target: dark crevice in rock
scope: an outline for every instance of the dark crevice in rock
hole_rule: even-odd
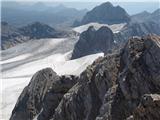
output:
[[[99,113],[99,110],[102,104],[101,99],[99,97],[99,93],[94,81],[95,76],[94,75],[91,79],[91,81],[89,85],[91,96],[92,102],[92,106],[90,114],[88,120],[94,120]]]

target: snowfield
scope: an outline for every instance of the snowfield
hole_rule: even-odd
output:
[[[113,33],[117,33],[123,29],[125,27],[126,23],[114,24],[110,25],[106,24],[94,23],[88,23],[88,24],[80,26],[73,28],[73,31],[75,31],[79,33],[83,33],[82,32],[87,30],[90,26],[94,26],[94,27],[97,31],[100,27],[105,26],[109,27],[113,32]]]
[[[1,101],[1,111],[0,120],[8,120],[19,96],[23,89],[29,82],[33,74],[42,69],[47,67],[51,67],[56,73],[60,75],[69,74],[79,75],[82,71],[96,59],[100,56],[103,56],[103,53],[99,53],[91,55],[86,56],[78,59],[73,60],[69,60],[69,56],[71,55],[74,45],[77,41],[79,37],[75,38],[70,38],[48,39],[34,40],[26,42],[27,43],[20,44],[12,48],[2,51],[1,52],[1,59],[0,63],[2,70],[1,68],[2,73],[1,88],[2,89],[0,93],[2,97],[3,101]]]

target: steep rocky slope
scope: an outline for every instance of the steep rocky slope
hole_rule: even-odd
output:
[[[153,120],[151,119],[157,120],[159,119],[160,113],[159,108],[160,110],[160,95],[158,94],[144,94],[146,95],[142,96],[142,98],[141,98],[139,106],[134,110],[133,115],[132,117],[137,120],[147,120],[145,119],[149,120]]]
[[[101,52],[105,53],[112,49],[114,45],[113,34],[113,32],[108,27],[104,26],[100,28],[97,30],[92,26],[91,26],[85,31],[81,33],[83,34],[80,34],[80,37],[78,41],[75,45],[72,55],[72,56],[71,60],[72,59],[78,58],[83,56],[96,53]]]
[[[25,117],[21,112],[20,114],[21,109],[17,109],[27,105],[34,109],[22,109],[34,114],[27,119],[31,119],[36,116],[38,120],[42,120],[41,115],[42,117],[43,110],[46,113],[52,113],[50,114],[44,114],[43,120],[110,120],[125,120],[123,119],[132,120],[149,120],[153,119],[156,120],[160,119],[159,114],[160,107],[159,106],[160,97],[159,99],[160,89],[160,36],[150,35],[145,37],[141,38],[136,37],[129,39],[124,48],[122,48],[120,53],[110,54],[107,55],[98,59],[82,73],[78,79],[68,79],[64,77],[64,82],[51,70],[45,73],[51,77],[43,77],[44,71],[39,73],[39,77],[35,77],[38,75],[37,72],[33,77],[29,85],[25,88],[20,97],[15,108],[11,117],[11,120],[21,120],[13,118],[16,114],[21,115],[24,119]],[[52,98],[55,100],[50,99],[56,94],[54,93],[62,93],[60,98],[58,101],[57,96]],[[48,84],[41,84],[46,81],[50,81],[51,88],[46,86]],[[63,87],[65,83],[68,84],[73,83],[68,87]],[[30,102],[33,100],[39,101],[41,102],[34,102]],[[51,111],[50,104],[54,105],[53,106]],[[41,108],[42,105],[47,107]],[[60,84],[56,84],[55,80],[56,81]],[[33,98],[31,99],[25,99],[27,98]],[[55,92],[50,92],[53,90]],[[41,87],[37,86],[41,85]],[[43,95],[48,94],[45,96]]]
[[[31,81],[27,87],[25,87],[17,102],[17,103],[12,113],[12,117],[9,119],[14,120],[26,120],[33,119],[37,114],[41,112],[41,114],[39,117],[39,119],[49,119],[49,115],[50,117],[54,112],[54,107],[55,109],[58,105],[58,104],[65,93],[76,83],[77,79],[75,76],[63,76],[59,77],[51,68],[47,68],[37,72],[32,78]]]
[[[141,13],[139,13],[135,15],[131,16],[131,20],[119,33],[115,34],[116,38],[117,41],[121,42],[128,40],[129,37],[136,36],[143,36],[149,34],[153,34],[160,35],[160,30],[159,32],[160,26],[160,9],[156,9],[158,10],[153,11],[155,12],[149,13],[145,11]]]
[[[142,23],[136,22],[133,23],[131,22],[125,26],[124,26],[122,30],[117,33],[113,34],[115,35],[115,41],[120,42],[118,43],[122,43],[126,41],[131,37],[133,36],[137,36],[141,37],[149,34],[153,34],[160,35],[160,30],[159,32],[160,26],[160,24],[156,22],[152,21],[148,21],[144,22],[140,22]]]

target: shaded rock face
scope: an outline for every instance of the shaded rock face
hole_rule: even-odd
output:
[[[149,34],[153,34],[160,35],[160,30],[159,32],[160,26],[160,24],[156,23],[158,22],[150,21],[147,21],[143,22],[140,23],[136,22],[133,23],[131,22],[124,27],[119,33],[115,33],[114,36],[114,40],[118,43],[126,43],[126,42],[129,38],[133,36],[137,36],[141,37]]]
[[[38,119],[53,120],[153,120],[159,120],[160,118],[159,113],[160,109],[159,105],[160,87],[160,36],[151,35],[141,38],[135,37],[130,39],[122,49],[120,53],[109,54],[104,57],[99,58],[83,72],[81,74],[79,78],[73,77],[74,76],[66,77],[59,77],[58,81],[53,83],[44,98],[44,102],[38,106],[42,106],[41,112],[37,112],[38,116]],[[24,102],[24,104],[17,104],[13,112],[12,118],[16,112],[16,108],[24,106],[29,102]],[[33,96],[31,93],[27,96]],[[22,117],[26,117],[23,113]],[[19,120],[14,118],[11,120]],[[39,94],[42,96],[44,94]]]
[[[160,93],[160,85],[159,87],[160,79],[160,66],[159,62],[160,52],[159,54],[160,48],[159,44],[160,42],[160,37],[156,36],[148,36],[150,37],[142,38],[143,39],[138,38],[130,39],[122,51],[120,55],[121,56],[120,61],[120,67],[118,76],[117,80],[118,82],[118,86],[113,94],[108,97],[107,98],[106,96],[107,100],[104,100],[104,102],[101,109],[102,109],[103,112],[101,112],[99,117],[96,119],[101,120],[109,119],[116,120],[122,120],[128,118],[128,119],[132,119],[131,115],[141,101],[140,98],[145,94]],[[108,100],[111,96],[112,100]],[[138,118],[134,120],[139,120]],[[103,111],[104,110],[106,110],[106,112]]]
[[[52,87],[49,89],[47,94],[46,95],[42,105],[42,109],[40,113],[37,118],[39,120],[49,120],[52,116],[54,114],[55,110],[60,102],[64,94],[67,93],[67,92],[73,85],[77,83],[77,79],[78,79],[77,77],[70,75],[72,76],[63,76],[59,77],[59,80],[53,82]]]
[[[121,88],[122,91],[126,99],[131,100],[135,100],[139,99],[139,97],[146,93],[158,93],[160,90],[159,85],[160,87],[160,58],[160,47],[159,45],[160,41],[160,37],[150,36],[151,37],[141,38],[143,39],[136,38],[129,40],[121,54],[121,65],[119,81]]]
[[[12,110],[12,115],[10,119],[11,120],[30,120],[34,118],[37,114],[39,114],[38,119],[40,120],[49,119],[50,115],[54,113],[54,108],[56,108],[64,93],[65,94],[76,82],[76,80],[77,78],[73,76],[63,76],[59,77],[51,68],[47,68],[38,72],[32,77],[31,81],[27,87],[25,87],[19,98],[13,111]]]
[[[105,3],[104,3],[94,8],[90,11],[86,13],[86,14],[83,18],[81,22],[81,26],[82,24],[86,24],[92,22],[97,22],[102,23],[111,24],[126,23],[124,22],[128,23],[130,21],[130,17],[129,16],[125,10],[119,6],[114,7],[111,3],[107,2]]]
[[[107,27],[102,27],[96,31],[93,26],[90,26],[87,31],[85,31],[81,34],[79,39],[75,46],[72,54],[72,58],[70,59],[74,59],[87,55],[99,52],[103,52],[105,53],[112,49],[113,45],[114,47],[113,32]]]
[[[58,77],[55,72],[54,73],[51,69],[47,68],[47,69],[42,70],[38,72],[32,77],[31,81],[27,87],[25,87],[23,91],[18,99],[18,100],[14,109],[12,113],[11,120],[22,120],[22,119],[26,120],[31,119],[38,113],[39,113],[42,107],[42,102],[47,91],[50,87],[53,81],[53,79],[56,80],[58,79]]]
[[[81,75],[79,80],[77,84],[70,89],[67,94],[65,94],[59,105],[56,109],[56,111],[54,115],[53,116],[52,120],[94,120],[99,113],[99,110],[102,104],[103,99],[105,94],[109,88],[116,84],[116,80],[118,69],[118,65],[119,65],[118,61],[118,56],[116,55],[113,56],[115,57],[111,56],[107,57],[102,59],[101,58],[94,62],[92,66],[89,66]]]
[[[159,119],[160,113],[159,108],[160,110],[160,95],[158,94],[144,94],[146,95],[142,96],[141,101],[139,105],[135,110],[133,113],[133,118],[136,120],[153,120],[151,119],[157,120]]]

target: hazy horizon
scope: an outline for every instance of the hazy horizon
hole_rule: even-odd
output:
[[[98,3],[96,0],[91,2],[89,0],[87,1],[82,0],[80,3],[78,0],[68,0],[64,2],[64,0],[57,1],[55,0],[50,0],[44,1],[40,0],[36,1],[26,0],[2,0],[2,5],[3,7],[3,2],[10,2],[11,4],[15,2],[19,3],[17,4],[27,5],[25,4],[31,5],[37,3],[44,3],[45,5],[55,7],[53,6],[64,5],[66,7],[75,8],[80,10],[82,9],[86,9],[90,10],[96,6],[108,1],[101,0]],[[127,1],[125,0],[115,1],[111,0],[107,2],[109,2],[110,2],[115,6],[119,5],[120,6],[124,8],[130,15],[136,14],[144,11],[152,12],[158,9],[159,8],[160,8],[159,2],[157,1],[152,2],[149,0],[143,0],[147,2],[144,2],[140,1],[134,2],[131,0]],[[54,4],[51,4],[52,3]]]

